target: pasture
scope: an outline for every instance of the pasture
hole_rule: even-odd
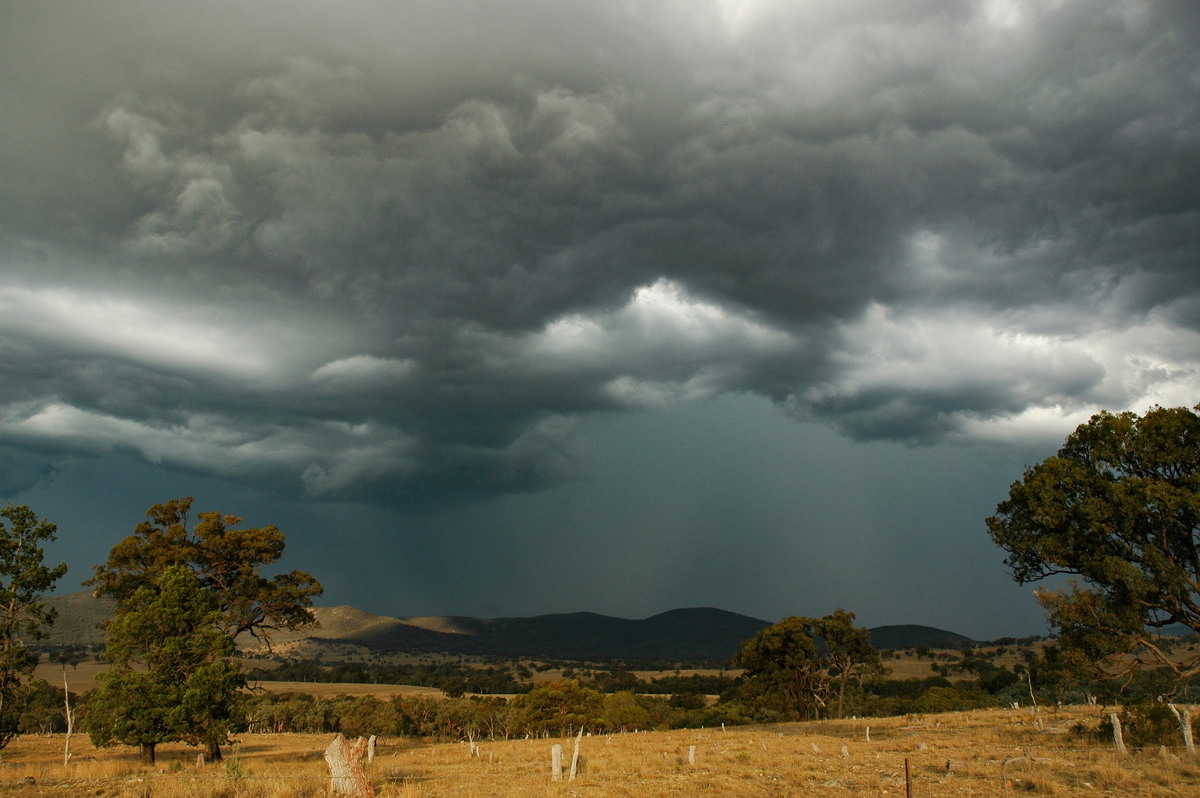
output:
[[[468,744],[383,738],[367,771],[380,797],[431,798],[470,796],[658,798],[668,796],[747,796],[751,798],[785,798],[789,796],[905,796],[907,760],[913,798],[1014,795],[1190,797],[1200,794],[1200,760],[1186,756],[1181,748],[1134,750],[1120,757],[1109,744],[1070,733],[1077,721],[1095,722],[1099,710],[1083,707],[1043,711],[1039,724],[1026,708],[890,718],[731,728],[585,736],[580,747],[587,765],[575,781],[552,782],[550,772],[550,745],[561,741],[569,759],[573,740],[540,739],[479,742],[479,756],[472,757]],[[84,796],[99,798],[304,798],[327,795],[327,771],[322,755],[333,735],[242,735],[239,744],[228,749],[225,763],[197,767],[194,747],[162,745],[155,766],[141,765],[133,748],[92,749],[83,735],[72,738],[73,759],[67,767],[62,764],[63,736],[26,736],[14,741],[0,756],[0,793],[18,798]]]

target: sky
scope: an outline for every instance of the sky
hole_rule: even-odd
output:
[[[1031,586],[1015,585],[983,523],[1019,477],[1094,413],[1200,403],[1200,15],[1190,3],[1142,0],[527,0],[175,2],[0,0],[0,501],[27,505],[59,526],[47,556],[68,561],[71,591],[154,504],[181,496],[288,536],[283,566],[311,571],[327,588],[321,602],[391,615],[458,614],[493,617],[588,611],[639,619],[677,607],[715,606],[769,620],[850,609],[862,624],[925,623],[984,640],[1046,632]]]

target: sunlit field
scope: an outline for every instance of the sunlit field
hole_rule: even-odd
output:
[[[1190,797],[1200,794],[1200,763],[1178,748],[1137,750],[1120,757],[1108,743],[1081,738],[1069,731],[1080,720],[1095,724],[1096,708],[1043,711],[1040,724],[1027,709],[719,729],[585,736],[580,747],[587,764],[574,782],[550,780],[550,745],[562,742],[568,762],[574,741],[546,739],[481,742],[474,758],[467,743],[434,743],[384,737],[368,773],[379,795],[430,798],[466,796],[772,796],[906,795],[906,759],[913,797],[1010,795]],[[225,763],[197,766],[195,748],[164,744],[154,767],[141,764],[134,748],[95,750],[78,734],[72,739],[73,761],[62,766],[63,736],[22,736],[1,753],[0,793],[17,796],[292,798],[326,795],[329,780],[322,754],[333,735],[243,735],[239,744],[228,749]]]

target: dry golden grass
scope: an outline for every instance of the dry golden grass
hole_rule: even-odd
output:
[[[286,681],[254,681],[250,683],[253,689],[276,693],[296,692],[320,697],[349,696],[372,696],[385,700],[395,696],[407,697],[417,695],[441,698],[445,695],[440,689],[405,685],[379,684],[291,682]],[[100,686],[95,676],[111,667],[106,664],[92,661],[80,664],[77,668],[67,670],[68,685],[73,693],[82,693]],[[62,687],[62,669],[60,665],[39,665],[33,677],[43,679],[56,687]]]
[[[66,672],[67,680],[71,691],[80,694],[99,686],[96,680],[96,675],[108,669],[109,665],[93,660],[88,660],[74,667],[67,667]],[[34,679],[43,679],[50,684],[61,688],[63,681],[63,667],[59,664],[44,662],[35,668]]]
[[[562,741],[568,761],[573,741],[548,739],[483,742],[479,758],[471,758],[467,744],[432,744],[400,739],[382,739],[377,759],[367,770],[381,797],[427,798],[467,796],[607,796],[649,798],[678,795],[783,798],[787,796],[904,796],[906,759],[916,798],[1017,795],[1186,797],[1200,794],[1200,763],[1179,751],[1142,751],[1119,757],[1108,746],[1085,742],[1065,732],[1078,720],[1094,720],[1096,710],[1073,709],[1043,714],[1045,729],[1039,729],[1027,711],[997,710],[903,718],[878,719],[584,737],[581,750],[588,763],[576,782],[551,782],[549,770],[550,746]],[[135,749],[92,750],[83,737],[72,741],[77,755],[69,766],[62,766],[62,736],[20,738],[2,753],[0,792],[17,798],[83,796],[102,798],[295,798],[326,795],[327,773],[321,754],[333,735],[245,735],[223,764],[196,767],[194,748],[161,745],[156,766],[140,765]],[[689,747],[695,746],[695,766],[688,764]]]

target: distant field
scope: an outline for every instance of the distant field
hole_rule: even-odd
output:
[[[442,695],[437,689],[394,685],[360,684],[335,684],[304,682],[264,682],[260,686],[275,692],[293,691],[321,696],[340,695],[372,695],[385,697],[393,695]],[[933,669],[935,663],[948,661],[945,656],[957,660],[962,652],[933,650],[928,657],[920,658],[907,651],[894,658],[885,659],[883,665],[890,670],[889,679],[918,679],[935,675]],[[387,658],[351,657],[351,661],[384,662],[391,664],[430,664],[446,661],[459,661],[484,667],[493,667],[496,663],[468,657],[461,658],[444,655],[393,655]],[[98,686],[94,677],[108,666],[90,660],[66,671],[71,691],[81,693]],[[684,669],[663,671],[634,670],[637,677],[648,681],[666,676],[717,675],[737,676],[741,671],[732,669]],[[35,676],[56,685],[62,684],[62,666],[48,663],[37,666]],[[540,671],[534,670],[532,677],[533,682],[557,681],[565,677],[562,667]],[[1010,651],[995,661],[1010,668],[1022,658],[1014,651]],[[581,665],[574,668],[575,678],[590,679],[591,669]],[[263,662],[268,668],[274,663]]]
[[[95,678],[98,673],[108,669],[109,665],[93,661],[88,661],[66,669],[66,676],[70,690],[75,693],[83,693],[99,686]],[[35,668],[34,679],[44,679],[52,685],[61,687],[63,683],[63,669],[61,665],[50,663],[42,663]]]
[[[642,798],[733,796],[749,798],[883,796],[904,796],[907,763],[914,797],[929,798],[1026,794],[1064,796],[1129,796],[1133,798],[1188,798],[1200,794],[1200,766],[1179,749],[1135,751],[1121,758],[1106,743],[1084,741],[1068,731],[1077,721],[1096,722],[1097,709],[1072,708],[1044,714],[1041,730],[1027,710],[995,710],[914,717],[665,732],[587,736],[580,746],[587,763],[577,781],[557,783],[550,780],[550,746],[561,741],[569,760],[573,741],[544,739],[480,742],[480,757],[472,758],[466,743],[435,743],[384,737],[368,773],[381,798],[448,798],[460,796]],[[328,777],[322,754],[334,735],[242,735],[240,745],[227,749],[225,765],[196,766],[194,747],[161,745],[156,766],[141,766],[133,748],[93,749],[81,734],[71,740],[76,757],[68,767],[62,764],[63,736],[17,738],[2,754],[0,793],[15,798],[63,798],[86,795],[107,798],[219,798],[297,798],[327,794]]]
[[[295,692],[327,697],[343,695],[356,696],[373,696],[386,699],[396,695],[406,696],[421,695],[442,696],[443,692],[434,688],[401,685],[371,684],[291,682],[286,681],[251,682],[252,687],[260,688],[269,692]],[[95,676],[107,669],[108,665],[90,660],[66,671],[70,691],[77,693],[83,693],[98,686]],[[44,679],[54,686],[61,686],[63,677],[62,666],[53,664],[41,664],[35,670],[35,678]]]
[[[323,683],[280,681],[254,681],[249,684],[254,689],[274,693],[302,693],[320,697],[353,696],[371,696],[385,700],[397,696],[407,697],[414,696],[444,697],[444,692],[435,688],[403,685],[340,683]]]

